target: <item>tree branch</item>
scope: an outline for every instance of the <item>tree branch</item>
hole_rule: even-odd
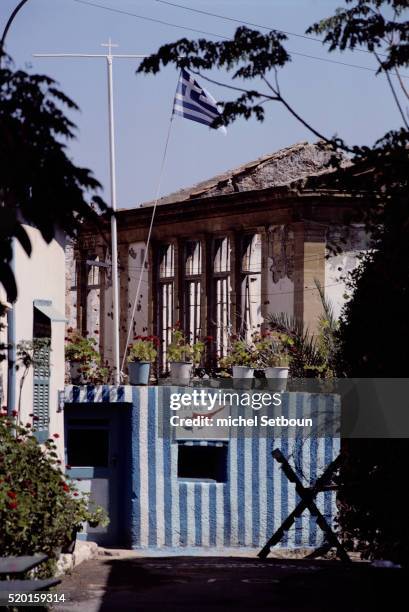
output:
[[[394,99],[403,121],[406,128],[409,129],[409,125],[407,121],[404,113],[393,85],[388,70],[383,69],[383,66],[381,61],[377,53],[374,50],[374,55],[376,58],[380,66],[386,77],[391,91]]]
[[[211,78],[204,75],[199,71],[189,68],[190,72],[209,82],[232,90],[241,92],[247,94],[251,94],[255,97],[265,98],[269,100],[275,101],[279,101],[280,98],[277,96],[272,97],[267,94],[259,92],[255,90],[251,90],[230,85],[217,81]]]
[[[2,35],[0,42],[0,54],[4,49],[4,48],[6,37],[14,19],[22,7],[26,4],[28,0],[21,0],[19,3],[12,12],[7,22]]]
[[[262,78],[271,91],[277,95],[278,99],[293,116],[301,123],[311,132],[320,139],[334,146],[334,140],[328,138],[316,130],[301,117],[288,103],[282,96],[277,89],[274,88],[264,75],[260,78]],[[337,147],[340,148],[349,153],[352,153],[352,150],[341,142],[337,142]],[[276,74],[276,83],[278,83],[277,76]]]
[[[395,66],[395,71],[396,77],[397,77],[400,84],[402,90],[405,96],[409,99],[409,93],[405,86],[403,82],[400,74],[397,68]]]

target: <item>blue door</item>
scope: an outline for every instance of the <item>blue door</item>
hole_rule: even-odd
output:
[[[92,527],[85,525],[84,531],[79,534],[78,538],[94,541],[103,546],[122,546],[126,537],[124,530],[126,523],[126,476],[124,472],[127,444],[120,444],[121,433],[123,429],[123,418],[127,411],[118,405],[114,408],[93,405],[91,408],[83,404],[79,407],[71,405],[65,407],[65,430],[67,475],[74,480],[80,490],[90,494],[90,503],[104,507],[109,514],[110,522],[108,527]]]

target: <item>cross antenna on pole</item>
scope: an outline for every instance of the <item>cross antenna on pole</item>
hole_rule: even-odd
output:
[[[108,43],[102,43],[101,46],[107,49],[108,53],[90,54],[92,53],[60,53],[34,54],[34,57],[59,58],[102,58],[106,60],[108,69],[107,74],[108,98],[108,119],[110,159],[110,178],[111,206],[114,214],[111,217],[111,249],[112,271],[113,299],[113,346],[114,368],[115,382],[118,386],[121,382],[120,351],[119,333],[120,323],[119,277],[118,262],[117,227],[117,222],[115,213],[117,209],[116,198],[116,183],[115,142],[113,92],[113,58],[141,59],[147,57],[147,55],[137,54],[113,54],[112,49],[118,47],[109,37]]]
[[[109,36],[108,43],[101,43],[101,47],[107,47],[108,49],[108,54],[111,58],[112,56],[112,48],[114,47],[116,48],[120,45],[113,43],[112,43],[111,39]]]

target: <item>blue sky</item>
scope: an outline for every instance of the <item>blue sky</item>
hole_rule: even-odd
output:
[[[108,201],[109,169],[107,115],[106,63],[98,59],[36,59],[31,54],[38,52],[101,52],[100,43],[111,37],[119,45],[117,53],[152,53],[163,44],[184,36],[197,37],[197,34],[84,5],[74,0],[29,0],[14,22],[7,41],[7,49],[19,68],[29,64],[29,70],[48,74],[57,80],[66,94],[72,97],[82,110],[72,116],[78,127],[78,137],[70,148],[70,154],[77,164],[90,168],[105,187],[103,195]],[[279,73],[282,93],[301,115],[320,131],[330,136],[336,133],[350,143],[371,144],[386,131],[401,124],[384,77],[375,77],[376,73],[293,55],[293,61]],[[135,75],[137,61],[117,59],[114,68],[118,207],[132,207],[153,198],[177,80],[177,71],[171,66],[154,76]],[[315,141],[314,137],[276,102],[266,106],[267,116],[264,123],[241,120],[229,128],[227,136],[178,117],[174,121],[161,193],[165,194],[184,186],[188,186],[238,165],[302,140]],[[174,0],[180,4],[301,34],[309,24],[332,13],[335,8],[343,4],[341,0]],[[235,32],[235,24],[161,4],[153,0],[89,0],[95,3],[186,26],[228,36]],[[372,57],[364,53],[328,54],[321,44],[291,36],[286,45],[291,51],[375,68]],[[1,0],[0,25],[4,24],[18,0]],[[218,101],[230,98],[227,90],[204,83]],[[210,74],[221,80],[226,76],[221,73]]]

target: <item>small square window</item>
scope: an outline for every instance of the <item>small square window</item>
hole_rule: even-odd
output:
[[[198,480],[210,482],[227,482],[228,448],[227,443],[217,443],[215,442],[204,445],[191,443],[178,443],[178,478],[189,480]]]

